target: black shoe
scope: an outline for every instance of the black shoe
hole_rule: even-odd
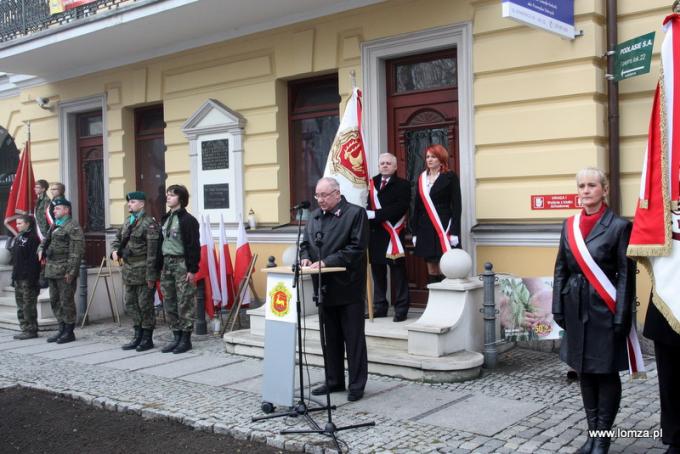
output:
[[[154,348],[153,339],[153,329],[142,329],[142,335],[141,340],[139,344],[136,348],[136,352],[141,352],[149,350]]]
[[[163,353],[168,353],[173,351],[177,346],[181,338],[182,331],[173,331],[173,336],[174,336],[173,340],[162,348],[161,351]]]
[[[68,343],[72,342],[76,340],[76,338],[74,334],[74,329],[75,325],[76,324],[73,323],[69,324],[65,324],[65,327],[64,332],[56,341],[57,344],[61,344]]]
[[[666,454],[680,454],[680,446],[672,445],[670,445],[665,453]]]
[[[393,322],[401,322],[406,320],[407,319],[407,315],[405,314],[398,315],[394,314],[396,315],[393,318]]]
[[[321,395],[325,395],[327,393],[327,389],[326,385],[322,385],[313,389],[310,394],[317,396]],[[341,385],[336,385],[338,386],[333,386],[329,387],[329,392],[332,393],[336,392],[345,391],[345,387]]]
[[[364,393],[363,391],[354,391],[350,390],[348,393],[347,398],[348,401],[352,402],[360,400],[363,397]]]
[[[39,337],[38,336],[37,332],[33,331],[24,331],[20,333],[13,336],[13,339],[18,340],[25,340],[35,338]]]
[[[121,347],[124,350],[130,350],[135,349],[138,347],[142,340],[142,330],[140,326],[134,326],[134,336],[132,340]]]
[[[182,331],[181,338],[178,344],[173,351],[173,354],[180,354],[188,351],[192,349],[191,338],[191,331]]]
[[[62,334],[63,334],[65,329],[65,325],[63,322],[59,322],[59,327],[57,332],[51,336],[50,336],[45,340],[49,343],[52,343],[57,341]]]

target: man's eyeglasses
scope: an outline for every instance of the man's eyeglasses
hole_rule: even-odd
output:
[[[332,195],[333,193],[338,192],[338,190],[334,190],[329,193],[314,194],[314,199],[317,200],[326,199]]]

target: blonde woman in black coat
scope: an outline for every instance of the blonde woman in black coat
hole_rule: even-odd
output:
[[[578,194],[583,208],[581,213],[565,221],[562,232],[554,273],[553,315],[555,320],[566,332],[561,344],[560,358],[578,373],[589,431],[611,429],[618,411],[621,397],[621,386],[619,371],[628,370],[626,338],[630,330],[632,321],[632,305],[635,295],[635,263],[627,258],[626,252],[632,226],[630,222],[616,215],[604,202],[609,188],[604,173],[597,168],[587,168],[578,172],[576,177]],[[602,273],[596,283],[608,280],[615,291],[615,301],[608,298],[611,309],[591,283],[597,273],[590,273],[596,268],[582,264],[588,253]],[[589,434],[586,442],[578,453],[608,453],[610,437],[592,438]]]

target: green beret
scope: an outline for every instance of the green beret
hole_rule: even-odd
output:
[[[64,198],[59,198],[52,201],[53,206],[66,206],[70,208],[71,208],[71,202]]]
[[[126,199],[127,201],[134,200],[146,200],[146,196],[144,192],[140,191],[132,191],[134,192],[130,192],[126,195]]]

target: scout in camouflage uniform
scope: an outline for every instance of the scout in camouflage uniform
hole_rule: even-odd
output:
[[[71,203],[63,197],[52,202],[54,209],[55,223],[50,229],[47,236],[41,244],[38,250],[39,258],[46,257],[45,275],[49,284],[50,303],[54,314],[59,323],[59,331],[54,335],[48,338],[47,342],[67,343],[75,340],[74,330],[76,319],[76,310],[74,297],[79,268],[84,252],[84,235],[79,225],[71,217]]]
[[[134,330],[134,337],[130,342],[122,346],[123,350],[145,351],[154,348],[152,337],[155,324],[154,291],[158,273],[156,266],[156,259],[159,236],[159,226],[153,217],[144,211],[146,197],[144,192],[136,191],[127,194],[126,198],[130,215],[125,221],[112,244],[112,259],[123,263],[122,278],[126,287],[125,294],[125,304],[127,313],[133,318]]]
[[[34,215],[38,230],[39,235],[41,239],[46,236],[50,226],[48,220],[48,216],[51,216],[49,209],[51,201],[46,192],[49,186],[46,180],[40,180],[37,181],[34,187],[34,191],[36,195],[36,206],[34,211]]]
[[[184,209],[188,204],[189,194],[186,188],[180,185],[173,185],[167,188],[166,197],[167,206],[171,210],[161,218],[161,255],[157,263],[161,273],[160,283],[170,327],[173,332],[174,339],[162,349],[162,353],[183,353],[191,349],[191,335],[196,312],[196,287],[194,275],[198,270],[200,254],[199,226],[197,220]]]
[[[39,290],[38,281],[41,267],[37,255],[37,249],[40,243],[37,233],[34,219],[27,215],[22,215],[16,221],[16,225],[19,232],[13,244],[12,251],[13,268],[12,278],[15,283],[15,296],[17,308],[17,314],[22,332],[14,336],[14,339],[21,340],[29,339],[38,337],[37,311],[36,307]]]

